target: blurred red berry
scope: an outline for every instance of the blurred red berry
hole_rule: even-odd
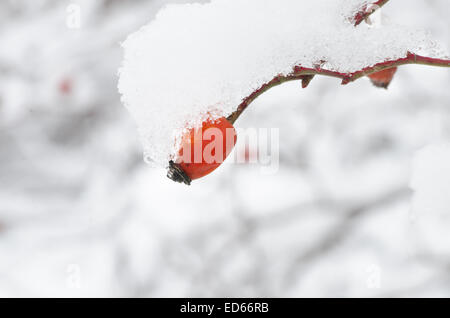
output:
[[[397,66],[392,68],[388,69],[368,75],[372,82],[376,87],[386,88],[387,89],[393,78],[397,70]]]
[[[68,78],[64,78],[66,79],[62,79],[59,83],[59,91],[64,95],[69,95],[72,91],[72,81]]]
[[[246,145],[244,151],[243,150],[244,162],[247,163],[253,163],[257,162],[259,154],[258,153],[258,149],[255,147],[251,147],[248,145]]]

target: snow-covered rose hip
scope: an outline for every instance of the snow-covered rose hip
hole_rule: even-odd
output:
[[[392,67],[394,68],[391,68],[368,75],[374,85],[378,87],[385,88],[387,89],[393,78],[397,70],[397,67]]]
[[[182,136],[179,150],[175,162],[170,160],[168,170],[168,177],[174,181],[178,182],[182,182],[189,185],[191,181],[202,177],[210,173],[220,166],[231,152],[236,144],[237,138],[236,132],[232,124],[226,118],[222,117],[216,120],[208,119],[202,123],[202,127],[195,129],[191,129]]]

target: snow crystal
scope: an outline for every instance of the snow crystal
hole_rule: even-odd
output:
[[[355,29],[350,18],[368,1],[353,0],[213,0],[205,4],[169,5],[162,9],[153,21],[128,37],[123,44],[125,51],[124,61],[119,73],[119,89],[124,103],[137,123],[146,158],[160,165],[166,165],[176,152],[176,140],[185,128],[197,126],[208,116],[216,117],[227,116],[233,112],[243,99],[278,74],[289,74],[295,65],[310,67],[320,61],[326,61],[325,68],[342,72],[351,72],[385,60],[405,57],[407,51],[422,52],[428,48],[435,51],[435,45],[423,31],[392,24],[374,27],[362,24]]]

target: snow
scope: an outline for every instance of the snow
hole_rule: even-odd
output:
[[[163,166],[176,154],[178,138],[184,129],[200,125],[206,117],[227,116],[233,112],[243,99],[278,74],[289,74],[295,65],[311,67],[321,61],[327,61],[322,67],[341,72],[352,72],[385,60],[405,57],[408,51],[417,52],[427,51],[431,56],[440,52],[437,46],[424,31],[389,23],[380,27],[370,27],[364,24],[354,28],[351,18],[366,1],[356,0],[322,0],[310,1],[288,0],[213,0],[205,4],[169,5],[159,11],[155,19],[135,33],[131,34],[123,44],[125,53],[118,86],[123,101],[137,124],[147,161]]]
[[[440,213],[449,213],[448,208],[450,205],[450,198],[449,194],[450,188],[450,144],[436,144],[428,146],[416,153],[413,164],[413,175],[411,183],[412,190],[415,190],[414,203],[414,210],[419,211],[424,214],[429,213],[439,214]]]
[[[426,244],[431,251],[437,253],[446,253],[450,247],[450,237],[448,229],[450,225],[450,197],[449,193],[450,189],[450,143],[441,143],[428,146],[416,153],[413,162],[413,173],[411,183],[411,187],[414,191],[414,195],[412,201],[412,207],[413,215],[416,220],[415,228],[421,244]]]

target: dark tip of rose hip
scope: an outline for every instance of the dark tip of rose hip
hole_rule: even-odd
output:
[[[390,81],[389,83],[383,82],[372,81],[373,85],[380,88],[388,89],[388,88],[390,84]]]
[[[171,160],[170,162],[169,160],[169,165],[168,170],[167,177],[172,180],[179,183],[183,183],[187,185],[190,185],[192,180],[190,179],[179,165],[175,163]]]

